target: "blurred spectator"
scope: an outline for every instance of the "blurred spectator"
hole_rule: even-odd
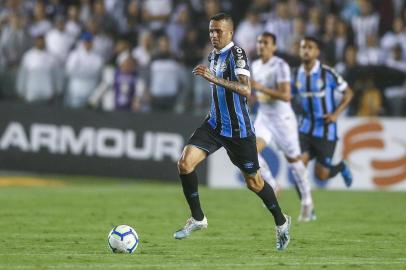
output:
[[[114,70],[112,74],[108,74],[90,97],[89,102],[95,108],[100,101],[109,91],[112,92],[114,103],[111,109],[120,110],[131,110],[138,113],[142,108],[143,104],[141,103],[145,88],[145,82],[139,77],[135,67],[135,62],[129,51],[124,51],[118,56],[117,63],[118,67]]]
[[[21,0],[5,0],[7,1],[1,1],[0,4],[0,27],[2,23],[2,22],[6,20],[7,20],[8,17],[13,14],[18,14],[23,15],[23,9],[21,4]]]
[[[158,38],[158,51],[151,63],[151,87],[150,91],[151,97],[151,107],[153,111],[173,111],[176,104],[178,91],[180,84],[181,84],[178,71],[179,69],[179,65],[174,58],[170,51],[170,46],[168,38],[165,35]]]
[[[358,0],[360,12],[360,16],[354,16],[351,21],[353,31],[355,35],[356,44],[360,50],[367,46],[367,37],[373,35],[378,35],[379,26],[379,22],[380,18],[378,14],[373,11],[371,0]]]
[[[142,0],[142,6],[143,8],[142,13],[142,17],[144,21],[148,24],[149,29],[155,31],[159,31],[163,29],[165,24],[169,19],[173,6],[172,0]]]
[[[385,34],[381,40],[381,46],[385,51],[386,55],[389,55],[392,50],[396,45],[400,44],[402,47],[404,57],[403,60],[406,61],[406,28],[404,23],[403,20],[399,17],[400,18],[395,18],[393,22],[393,27],[392,31],[385,33]]]
[[[149,66],[151,61],[153,46],[153,38],[152,33],[148,31],[143,31],[140,35],[138,46],[133,49],[132,54],[133,58],[137,61],[137,64],[143,77],[146,81],[149,81],[147,75],[149,70]]]
[[[403,84],[391,86],[384,89],[384,95],[387,101],[388,105],[388,113],[392,116],[401,116],[406,114],[406,61],[404,61],[403,51],[401,46],[402,45],[398,44],[393,47],[391,57],[386,61],[386,65],[391,68],[395,69],[401,72],[403,72],[404,76]]]
[[[125,17],[125,11],[127,3],[132,1],[114,0],[104,0],[104,8],[107,14],[109,14],[114,21],[117,29],[115,30],[119,30],[120,33],[124,33]]]
[[[49,17],[53,18],[57,16],[61,16],[65,14],[65,5],[61,3],[63,2],[60,0],[48,0],[45,10],[47,17]]]
[[[192,71],[195,66],[199,63],[203,57],[207,58],[206,55],[203,55],[203,50],[200,43],[199,44],[197,29],[190,28],[187,32],[185,37],[181,44],[181,61],[185,68],[184,77],[184,87],[187,93],[185,104],[186,110],[192,109],[193,110],[198,110],[200,107],[200,103],[194,101],[196,100],[195,81],[196,77],[192,75]]]
[[[204,0],[70,0],[0,0],[0,98],[12,98],[16,93],[15,79],[22,56],[30,46],[30,35],[44,35],[47,47],[56,55],[62,64],[67,67],[65,57],[73,49],[83,48],[82,42],[76,42],[82,30],[93,33],[93,52],[101,56],[104,63],[101,69],[113,79],[117,55],[134,47],[132,54],[137,63],[137,75],[146,82],[146,96],[152,92],[150,83],[154,82],[155,96],[166,96],[161,93],[176,92],[175,111],[192,110],[199,113],[205,110],[210,92],[206,81],[193,77],[189,71],[199,62],[208,60],[202,51],[209,40],[208,26],[210,18],[217,13],[224,11],[231,14],[235,23],[235,42],[244,48],[249,56],[254,56],[256,36],[262,31],[261,27],[277,34],[278,55],[284,58],[292,66],[296,66],[300,39],[307,34],[318,36],[323,41],[322,60],[331,65],[336,65],[356,91],[356,96],[351,105],[356,105],[353,114],[357,111],[368,77],[373,77],[375,86],[384,94],[385,113],[398,114],[400,110],[390,110],[400,104],[387,106],[388,102],[403,100],[404,87],[402,79],[406,56],[406,4],[404,0],[379,1],[375,0],[313,0],[309,1],[289,0]],[[154,78],[150,77],[152,52],[158,44],[158,37],[164,34],[169,37],[171,54],[167,58],[154,56],[154,63],[161,59],[171,63],[170,73],[176,64],[176,75],[162,83],[164,74],[155,74]],[[64,30],[59,16],[67,16]],[[62,86],[63,79],[55,77],[55,81]],[[51,19],[58,22],[52,30]],[[65,40],[68,34],[71,39],[70,43]],[[166,87],[157,87],[157,81]],[[112,90],[104,96],[112,95]],[[211,50],[209,45],[204,50]],[[178,65],[174,58],[180,60]],[[357,64],[357,58],[362,65]]]
[[[66,31],[65,26],[65,19],[61,16],[57,16],[55,19],[55,23],[54,27],[46,34],[45,38],[47,50],[54,55],[54,57],[58,60],[60,65],[63,66],[66,59],[72,46],[74,41],[71,35]]]
[[[304,5],[303,1],[295,0],[288,0],[287,2],[289,13],[292,18],[295,18],[302,17],[303,14],[305,9],[305,3]]]
[[[315,6],[309,9],[309,19],[307,24],[306,31],[307,35],[314,36],[318,36],[320,35],[322,26],[321,25],[321,12],[319,8]]]
[[[196,27],[200,30],[198,31],[199,35],[199,42],[203,44],[205,44],[209,39],[209,22],[211,18],[212,17],[216,14],[220,12],[221,10],[220,2],[217,0],[206,0],[205,2],[204,0],[203,13],[197,18]]]
[[[88,98],[99,83],[103,64],[103,59],[93,51],[93,36],[88,32],[83,33],[81,38],[82,44],[68,55],[66,67],[66,73],[68,77],[68,81],[67,92],[65,98],[65,104],[70,107],[75,108],[84,107],[87,103]]]
[[[0,32],[0,96],[3,98],[15,97],[15,82],[17,74],[17,69],[23,56],[23,55],[30,45],[29,38],[24,28],[23,19],[15,13],[11,13],[8,17],[7,24],[3,26],[3,31]]]
[[[69,33],[74,41],[75,40],[79,37],[79,36],[81,32],[81,24],[79,20],[79,11],[77,6],[73,5],[72,5],[68,7],[68,9],[67,14],[68,18],[66,22],[65,28],[68,34]]]
[[[357,60],[359,64],[364,65],[377,65],[382,63],[383,61],[383,52],[378,43],[377,36],[375,35],[369,35],[367,38],[367,43],[365,48],[361,49],[358,51]]]
[[[358,1],[349,0],[345,0],[343,4],[342,3],[343,7],[340,13],[340,16],[347,22],[351,23],[351,21],[354,17],[359,15],[359,8]]]
[[[294,56],[298,56],[299,54],[299,46],[300,41],[306,34],[306,30],[305,23],[303,19],[299,17],[296,17],[293,21],[293,28],[292,43],[288,51],[287,52]]]
[[[87,22],[91,19],[92,13],[92,11],[91,0],[80,0],[80,2],[79,17],[81,22]]]
[[[199,76],[194,76],[194,77],[193,109],[194,114],[201,115],[206,114],[208,110],[209,106],[210,98],[211,96],[210,85],[208,81]],[[202,58],[199,62],[208,66],[209,62],[207,57],[212,50],[213,49],[211,43],[206,43],[206,45],[202,52]]]
[[[270,18],[267,21],[265,25],[265,30],[276,35],[277,37],[277,44],[278,50],[283,52],[288,51],[292,44],[293,40],[292,41],[293,29],[293,20],[289,16],[289,11],[286,2],[277,2],[276,7],[276,14],[272,14]]]
[[[343,20],[339,19],[336,21],[335,42],[334,44],[335,48],[335,56],[334,63],[336,63],[342,60],[344,56],[344,53],[345,49],[349,42],[348,39],[348,31],[346,23]]]
[[[381,92],[376,87],[373,83],[372,79],[368,79],[366,82],[365,89],[362,93],[358,110],[357,115],[358,116],[368,117],[373,116],[377,116],[381,114],[382,113],[383,103]]]
[[[269,16],[269,12],[271,9],[271,2],[268,0],[253,0],[251,6],[256,9],[258,14],[260,18],[260,22],[263,23],[265,23]]]
[[[189,22],[189,12],[188,8],[186,4],[182,4],[178,6],[172,16],[171,21],[166,28],[166,34],[170,40],[170,44],[171,50],[176,56],[180,56],[180,44],[185,37]]]
[[[5,25],[2,32],[0,34],[0,50],[4,56],[3,60],[5,65],[10,68],[14,68],[18,65],[21,60],[22,56],[29,46],[29,38],[24,28],[23,19],[14,13],[9,15],[8,24]]]
[[[260,18],[258,13],[255,8],[250,8],[247,12],[244,19],[240,23],[236,29],[234,39],[237,45],[243,48],[249,57],[252,59],[256,52],[256,40],[259,34],[263,33],[263,27],[260,22]]]
[[[338,73],[343,75],[344,79],[348,82],[350,86],[354,83],[355,80],[353,79],[351,75],[355,74],[352,72],[357,66],[357,49],[353,46],[348,46],[345,50],[344,57],[344,61],[336,64],[335,68]]]
[[[121,32],[124,33],[128,34],[130,37],[131,41],[135,41],[134,37],[141,31],[142,31],[142,26],[141,9],[139,0],[130,0],[128,3],[126,10],[126,14],[119,20],[119,24],[121,29]]]
[[[51,23],[46,17],[45,9],[45,5],[42,1],[37,1],[34,7],[33,13],[34,19],[29,28],[29,32],[32,37],[40,36],[44,35],[52,28],[52,24]]]
[[[56,62],[52,54],[47,51],[45,45],[45,41],[43,36],[39,36],[35,38],[35,46],[26,52],[23,57],[18,76],[17,85],[17,92],[20,97],[27,102],[43,104],[51,102],[61,88],[61,84],[58,81],[59,76],[57,75]]]
[[[336,18],[334,15],[330,14],[326,16],[325,23],[325,30],[323,35],[322,40],[324,44],[324,48],[323,52],[325,61],[328,65],[332,65],[336,62],[335,47],[336,25]]]
[[[93,38],[92,39],[92,51],[102,57],[103,61],[107,63],[108,62],[110,61],[113,54],[114,43],[112,38],[107,34],[101,31],[100,30],[98,24],[93,20],[89,20],[87,24],[87,31],[91,33]]]
[[[397,70],[404,72],[406,76],[406,62],[404,59],[403,50],[401,45],[399,42],[399,44],[394,45],[390,56],[386,61],[386,65]]]
[[[97,28],[100,32],[104,32],[108,35],[111,35],[117,31],[118,29],[116,22],[112,16],[106,12],[105,6],[103,0],[95,0],[93,3],[93,15],[91,19],[96,23],[97,27]]]

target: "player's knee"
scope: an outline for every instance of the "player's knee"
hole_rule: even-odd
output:
[[[316,177],[320,180],[327,180],[329,177],[329,172],[326,170],[316,170],[315,175],[316,173]]]
[[[258,177],[246,177],[245,181],[246,181],[247,188],[254,192],[257,193],[263,189],[264,183],[262,179]]]
[[[178,170],[180,174],[187,174],[193,171],[194,169],[193,164],[187,159],[182,158],[178,160]]]

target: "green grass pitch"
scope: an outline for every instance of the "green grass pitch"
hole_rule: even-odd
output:
[[[406,193],[391,192],[316,191],[314,195],[318,220],[312,223],[300,224],[296,221],[299,213],[298,199],[293,191],[283,191],[280,200],[282,208],[292,216],[291,243],[285,252],[276,252],[273,220],[258,198],[248,190],[218,190],[199,188],[202,204],[209,221],[208,230],[194,233],[189,239],[175,241],[172,237],[174,231],[184,225],[189,213],[179,185],[140,182],[106,181],[98,182],[93,178],[65,178],[67,185],[62,187],[0,187],[0,269],[166,269],[366,269],[406,269]],[[140,237],[140,244],[134,254],[112,254],[107,245],[107,235],[113,225],[128,224],[135,228]]]

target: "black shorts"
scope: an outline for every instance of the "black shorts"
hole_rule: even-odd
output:
[[[243,173],[251,175],[256,173],[259,168],[258,155],[256,145],[256,136],[251,136],[244,138],[231,138],[222,136],[216,133],[206,121],[201,127],[197,128],[190,138],[187,144],[192,145],[204,151],[209,155],[213,153],[223,146],[226,150],[228,155],[233,164],[237,166]]]
[[[302,153],[308,153],[311,159],[315,158],[318,162],[327,167],[330,167],[334,153],[336,145],[336,141],[330,141],[323,138],[319,138],[312,136],[300,133],[300,145]]]

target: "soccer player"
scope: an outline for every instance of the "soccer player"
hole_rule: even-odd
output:
[[[257,53],[259,58],[252,63],[252,70],[253,78],[251,81],[252,86],[257,92],[257,98],[260,105],[259,106],[257,117],[254,123],[257,138],[256,143],[259,154],[273,139],[277,145],[283,152],[288,162],[294,177],[301,199],[301,212],[299,216],[299,221],[310,221],[315,219],[313,203],[310,184],[307,177],[307,170],[304,164],[300,158],[301,154],[299,143],[299,136],[296,117],[290,104],[291,96],[291,78],[290,69],[287,63],[282,59],[274,55],[276,48],[276,36],[268,31],[258,36],[257,41]],[[260,154],[259,157],[260,173],[264,180],[269,182],[275,190],[276,185],[268,166]]]
[[[300,143],[302,154],[302,160],[306,164],[312,159],[316,158],[315,174],[321,180],[326,180],[335,176],[340,172],[347,187],[351,186],[353,179],[350,170],[344,161],[341,161],[337,164],[333,165],[332,160],[338,138],[337,135],[337,126],[336,122],[339,115],[346,108],[353,97],[353,93],[341,76],[336,73],[334,69],[325,65],[321,64],[318,58],[320,54],[320,43],[316,38],[310,37],[304,37],[300,43],[300,56],[302,64],[294,74],[292,81],[292,92],[300,96],[302,115],[299,129]],[[335,91],[342,94],[341,100],[337,105],[334,96]]]
[[[210,82],[212,97],[210,111],[202,126],[196,129],[186,145],[178,162],[178,168],[185,197],[189,205],[192,215],[187,221],[185,226],[174,234],[175,239],[181,239],[189,236],[192,231],[207,228],[208,223],[200,205],[198,189],[198,181],[195,169],[198,164],[221,147],[225,148],[230,159],[241,171],[244,176],[248,188],[260,197],[273,216],[276,226],[276,248],[281,251],[286,248],[290,239],[289,235],[290,217],[282,213],[272,187],[267,183],[263,181],[258,171],[259,167],[254,129],[250,119],[247,98],[251,95],[250,74],[247,58],[243,49],[237,46],[232,42],[233,32],[233,19],[225,13],[219,13],[211,18],[209,26],[210,39],[214,49],[209,55],[209,67],[202,65],[196,66],[193,71],[194,75],[200,76]]]

